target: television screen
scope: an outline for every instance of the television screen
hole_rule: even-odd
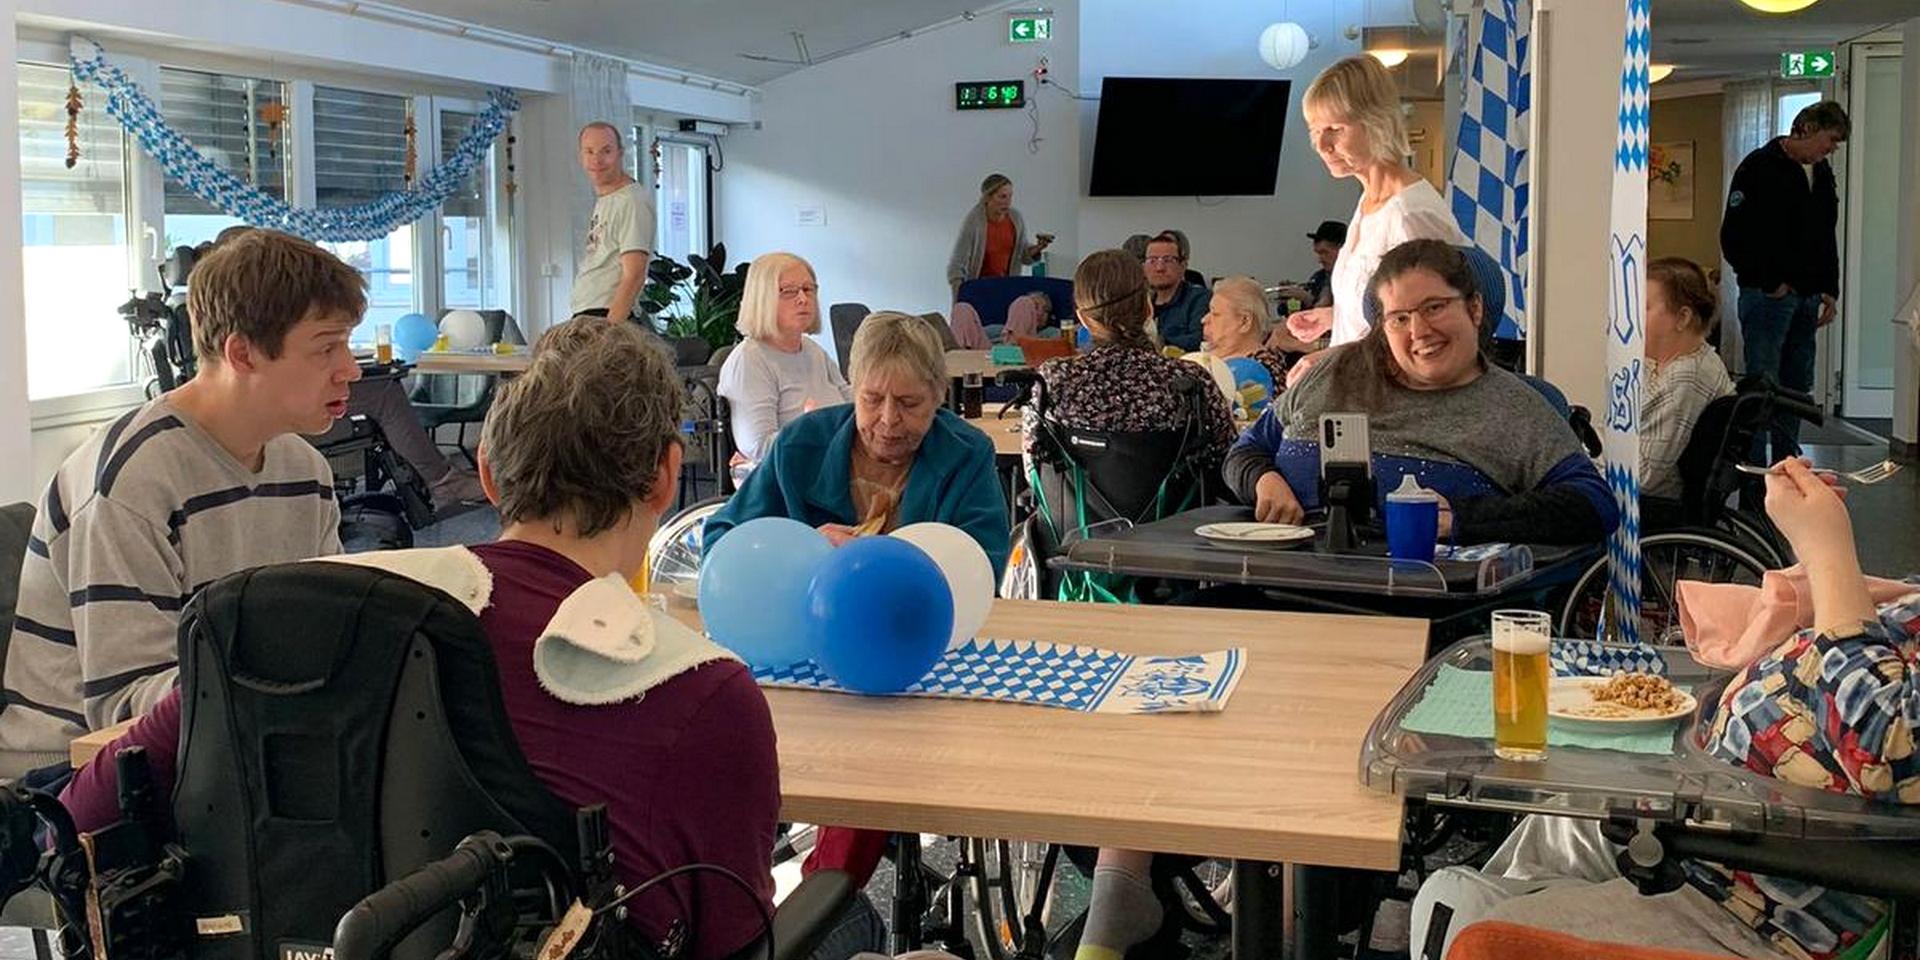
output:
[[[1290,97],[1290,80],[1262,80],[1108,77],[1103,81],[1089,189],[1090,196],[1191,196],[1272,195],[1275,191],[1279,157]]]

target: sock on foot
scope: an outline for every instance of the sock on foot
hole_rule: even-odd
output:
[[[1129,948],[1148,939],[1159,929],[1163,916],[1163,909],[1148,880],[1126,869],[1101,865],[1095,870],[1086,924],[1074,960],[1121,960]]]

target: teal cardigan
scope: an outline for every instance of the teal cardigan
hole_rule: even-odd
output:
[[[813,527],[828,523],[858,525],[851,493],[851,457],[856,435],[853,404],[823,408],[794,420],[780,430],[770,453],[752,472],[724,508],[712,515],[704,525],[703,554],[734,527],[751,519],[771,516],[792,518]],[[979,543],[993,565],[996,581],[1003,572],[1010,550],[1010,522],[995,465],[995,450],[991,438],[946,409],[940,409],[909,471],[898,514],[899,525],[936,521],[961,528]]]

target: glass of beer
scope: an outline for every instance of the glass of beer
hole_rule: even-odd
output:
[[[383,365],[392,363],[394,358],[393,347],[393,328],[391,324],[382,323],[375,326],[375,342],[376,362]]]
[[[1504,760],[1535,761],[1545,758],[1548,726],[1547,705],[1551,667],[1549,657],[1551,621],[1547,613],[1521,610],[1499,610],[1492,613],[1493,681],[1493,705],[1495,716],[1495,753]]]

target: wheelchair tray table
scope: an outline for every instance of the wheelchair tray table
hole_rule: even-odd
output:
[[[1491,643],[1484,637],[1458,642],[1425,664],[1377,718],[1364,741],[1358,769],[1361,781],[1373,789],[1440,806],[1518,813],[1532,813],[1600,820],[1621,816],[1676,823],[1701,832],[1789,839],[1920,839],[1920,807],[1900,806],[1794,785],[1735,766],[1702,751],[1693,740],[1699,718],[1674,723],[1673,753],[1664,756],[1561,745],[1550,746],[1544,761],[1507,762],[1493,755],[1491,740],[1408,732],[1399,725],[1424,694],[1443,664],[1478,672],[1491,670]],[[1691,691],[1702,705],[1715,704],[1730,676],[1699,665],[1680,648],[1663,648],[1672,682]]]
[[[1115,534],[1079,540],[1063,547],[1052,563],[1061,569],[1362,595],[1481,599],[1506,593],[1530,581],[1537,568],[1558,565],[1585,552],[1582,548],[1515,546],[1479,561],[1397,561],[1387,558],[1384,541],[1364,545],[1355,553],[1327,553],[1324,526],[1317,525],[1312,545],[1232,547],[1209,542],[1193,531],[1203,524],[1252,520],[1250,507],[1214,506],[1196,509]]]

